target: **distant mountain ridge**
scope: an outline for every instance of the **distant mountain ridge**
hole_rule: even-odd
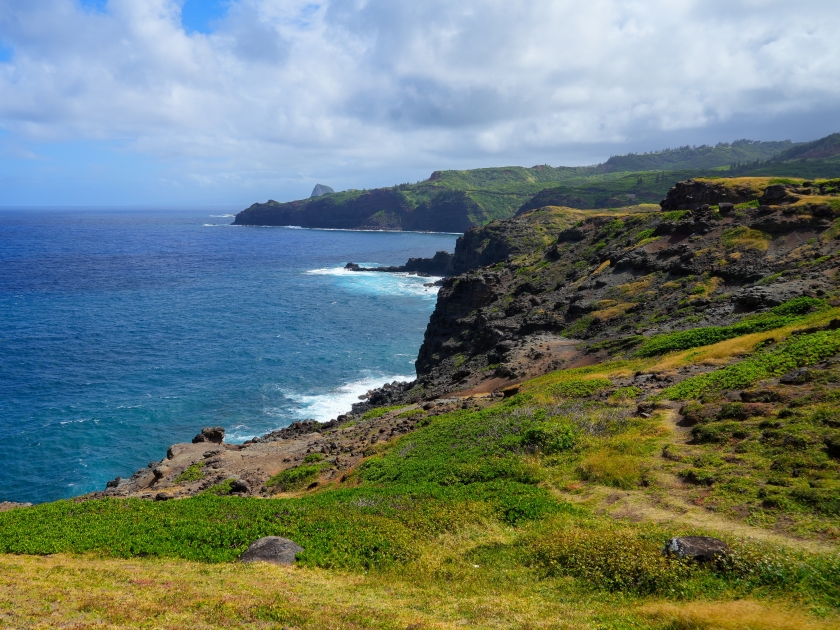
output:
[[[235,225],[296,226],[314,228],[462,232],[472,226],[482,226],[493,220],[508,218],[531,209],[547,206],[563,206],[577,208],[615,208],[647,203],[656,203],[663,198],[675,181],[702,176],[742,176],[746,175],[830,178],[840,176],[840,134],[834,134],[815,141],[804,143],[739,140],[715,145],[687,146],[648,153],[613,156],[603,164],[578,167],[539,165],[528,168],[518,166],[436,171],[427,180],[364,191],[329,192],[307,199],[283,203],[272,200],[254,204],[236,215]]]

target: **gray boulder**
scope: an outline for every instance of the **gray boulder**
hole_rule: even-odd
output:
[[[672,538],[668,541],[663,550],[663,555],[680,558],[682,559],[686,558],[701,562],[708,562],[717,557],[726,555],[729,551],[728,545],[724,542],[716,538],[704,536],[688,536]]]
[[[813,376],[809,368],[803,367],[790,372],[780,377],[779,383],[796,385],[803,384],[812,380]]]
[[[275,536],[267,536],[259,539],[250,545],[248,549],[240,556],[240,561],[245,562],[255,562],[260,561],[283,565],[292,565],[295,561],[296,554],[301,552],[305,549],[288,539]]]

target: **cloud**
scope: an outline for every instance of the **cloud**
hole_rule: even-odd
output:
[[[483,0],[394,2],[390,0],[235,0],[211,33],[185,32],[177,0],[109,0],[103,11],[84,10],[76,0],[0,0],[0,42],[14,52],[0,65],[0,126],[16,143],[107,142],[160,161],[183,186],[211,182],[248,191],[309,181],[325,174],[359,185],[374,184],[376,174],[401,175],[444,167],[514,163],[572,163],[624,150],[725,139],[736,124],[766,138],[785,138],[796,132],[810,139],[836,130],[821,127],[840,110],[840,42],[832,26],[840,17],[840,5],[813,0],[792,4],[785,0],[533,0],[526,2]]]

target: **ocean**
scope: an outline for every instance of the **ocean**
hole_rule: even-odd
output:
[[[369,389],[394,380],[414,379],[414,363],[438,290],[423,285],[431,280],[399,274],[362,274],[343,271],[347,262],[398,266],[412,256],[431,256],[439,250],[453,251],[457,235],[264,228],[231,226],[232,214],[216,210],[109,209],[0,209],[0,437],[4,456],[0,468],[0,501],[51,501],[103,488],[108,479],[127,475],[163,457],[169,444],[190,440],[203,426],[225,426],[228,442],[239,442],[303,419],[327,420],[346,411]]]

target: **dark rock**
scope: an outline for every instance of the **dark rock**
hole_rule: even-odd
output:
[[[243,480],[239,479],[232,482],[230,488],[232,493],[250,493],[251,489],[248,483]]]
[[[803,367],[788,373],[780,377],[779,382],[785,384],[790,384],[794,385],[803,384],[812,380],[813,376],[809,369]]]
[[[732,299],[736,306],[743,310],[754,310],[759,307],[776,306],[785,301],[785,297],[780,294],[780,290],[772,287],[750,287],[740,291],[734,295]]]
[[[162,492],[157,494],[156,494],[154,498],[154,501],[165,501],[173,498],[172,496]]]
[[[114,488],[118,486],[119,486],[121,479],[120,475],[116,477],[116,478],[106,483],[106,488]]]
[[[666,544],[663,550],[663,554],[669,556],[684,559],[691,559],[700,562],[708,562],[718,557],[726,555],[729,551],[728,545],[724,542],[715,538],[704,536],[685,536],[670,539]]]
[[[719,210],[721,214],[728,214],[734,210],[734,204],[727,202],[720,202],[719,205]]]
[[[740,396],[741,400],[746,403],[762,403],[779,402],[783,400],[782,395],[778,392],[771,390],[757,390],[755,391],[741,391]]]
[[[222,427],[206,427],[202,429],[201,433],[197,435],[193,438],[192,443],[210,442],[216,444],[220,444],[224,441],[225,429]]]
[[[283,565],[293,565],[297,554],[305,550],[302,547],[290,540],[285,538],[274,536],[267,536],[259,539],[250,545],[248,549],[240,556],[240,561],[245,562],[253,562],[260,561]]]
[[[350,262],[345,265],[345,269],[349,271],[360,272],[408,273],[423,276],[444,276],[451,275],[453,271],[453,255],[445,251],[439,251],[431,258],[409,258],[406,264],[401,266],[369,267],[362,267],[355,263]],[[431,286],[435,283],[431,283],[425,286]]]

